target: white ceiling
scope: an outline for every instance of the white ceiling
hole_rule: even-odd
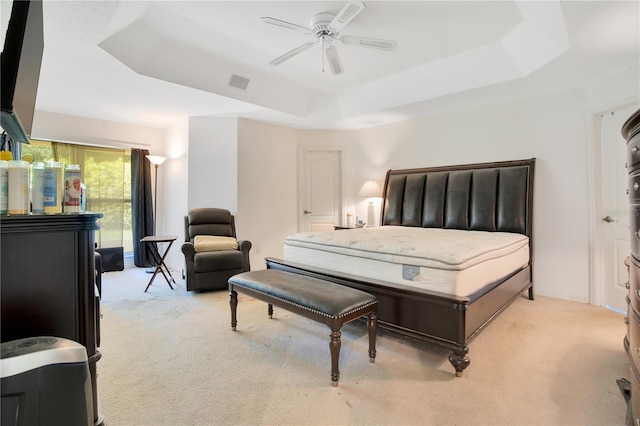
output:
[[[39,110],[161,128],[187,116],[239,116],[304,128],[356,128],[386,123],[436,111],[495,102],[582,86],[640,61],[640,1],[538,1],[528,2],[494,1],[367,1],[365,10],[342,30],[342,34],[397,40],[398,48],[390,52],[336,43],[345,71],[335,77],[323,63],[320,44],[275,67],[268,62],[311,39],[302,33],[263,23],[259,17],[268,16],[306,26],[316,12],[339,12],[345,1],[81,1],[43,0],[45,47],[35,110]],[[250,79],[246,91],[228,85],[233,74]],[[10,0],[0,0],[4,35],[11,5]]]

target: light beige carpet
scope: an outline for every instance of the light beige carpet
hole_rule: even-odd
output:
[[[622,343],[625,332],[623,316],[600,307],[543,297],[518,300],[469,345],[471,364],[458,379],[447,359],[450,350],[410,339],[383,330],[379,330],[376,363],[368,363],[366,326],[362,321],[343,326],[339,387],[330,386],[329,328],[276,307],[273,321],[268,319],[266,304],[240,294],[238,310],[238,332],[231,331],[228,292],[188,293],[177,273],[178,284],[173,292],[160,276],[145,294],[143,290],[151,276],[141,268],[128,268],[121,272],[106,272],[103,277],[101,360],[97,364],[101,412],[109,426],[124,425],[426,425],[438,424],[475,425],[623,425],[627,406],[615,380],[629,377],[628,364]]]

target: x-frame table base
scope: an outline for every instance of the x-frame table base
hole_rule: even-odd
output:
[[[165,262],[165,259],[173,243],[177,238],[177,236],[147,236],[139,240],[145,244],[154,260],[155,264],[153,274],[144,291],[146,292],[153,282],[158,273],[162,273],[170,288],[173,290],[171,283],[177,284]],[[157,247],[157,243],[169,243],[162,255],[160,253]]]

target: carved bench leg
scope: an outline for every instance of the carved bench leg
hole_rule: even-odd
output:
[[[233,331],[237,330],[236,329],[237,323],[237,317],[236,317],[238,301],[238,296],[236,291],[231,288],[230,291],[230,296],[231,318],[231,326]]]
[[[456,376],[461,378],[463,370],[469,366],[470,362],[469,358],[467,357],[468,351],[468,347],[465,347],[460,348],[456,349],[450,354],[448,358],[450,362],[456,370]]]
[[[375,309],[368,317],[367,323],[368,327],[369,347],[369,359],[370,363],[375,363],[376,351],[375,346],[376,342],[377,328],[378,327],[377,322],[377,313]]]
[[[332,331],[330,344],[331,364],[332,367],[331,370],[332,386],[337,388],[339,379],[339,370],[338,366],[339,362],[339,354],[341,346],[341,332],[339,328]]]

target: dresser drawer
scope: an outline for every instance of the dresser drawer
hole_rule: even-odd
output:
[[[632,307],[634,308],[636,312],[640,312],[640,262],[634,258],[630,256],[629,279],[629,292],[628,297]]]
[[[631,204],[635,204],[640,202],[640,169],[629,176],[628,185],[628,190],[629,200]]]
[[[630,239],[630,243],[631,253],[638,259],[640,259],[640,204],[629,205],[629,221]]]
[[[630,362],[632,365],[632,371],[635,371],[636,379],[640,380],[640,318],[635,310],[632,307],[629,311],[629,318],[628,316],[629,323],[628,327],[629,347],[629,354]]]
[[[640,168],[640,139],[639,135],[637,135],[627,142],[627,168],[629,172],[631,172],[639,168]]]

